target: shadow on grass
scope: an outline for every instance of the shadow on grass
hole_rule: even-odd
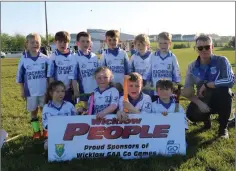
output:
[[[54,162],[52,163],[48,163],[46,154],[43,148],[43,141],[33,141],[31,137],[26,136],[14,141],[4,145],[2,152],[2,167],[3,171],[68,171],[72,170],[91,171],[128,171],[132,170],[139,171],[154,171],[161,170],[163,171],[168,170],[173,171],[180,167],[181,164],[194,157],[200,148],[209,146],[211,144],[217,139],[213,138],[206,141],[202,141],[202,138],[196,135],[203,131],[200,129],[195,129],[188,133],[186,137],[188,143],[187,156],[175,155],[171,157],[157,156],[144,159],[127,160],[123,160],[116,157],[111,157],[96,159],[87,159],[79,160],[75,159],[71,161],[58,163]]]

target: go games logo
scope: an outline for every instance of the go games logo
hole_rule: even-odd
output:
[[[181,144],[176,144],[175,145],[174,140],[169,140],[167,143],[166,150],[166,154],[171,154],[169,155],[174,154],[175,154],[179,153],[180,145]]]

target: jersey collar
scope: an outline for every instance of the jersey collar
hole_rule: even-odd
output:
[[[88,58],[89,60],[91,57],[91,52],[89,51],[88,55],[86,55],[80,50],[78,50],[78,56],[84,56]]]
[[[68,47],[69,52],[64,54],[62,53],[57,49],[55,51],[56,56],[57,55],[61,55],[65,57],[68,57],[71,53],[70,49]]]
[[[142,56],[138,51],[137,54],[139,56],[144,60],[148,58],[151,53],[151,51],[148,51]]]
[[[173,98],[171,96],[170,98],[170,102],[169,103],[165,103],[159,98],[158,97],[157,103],[161,104],[162,105],[167,109],[170,109],[168,108],[172,105],[171,104],[175,102]]]
[[[119,53],[120,48],[118,46],[117,48],[111,49],[108,48],[108,53],[112,54],[113,56],[117,56]]]
[[[35,61],[40,57],[41,53],[42,52],[38,52],[37,56],[36,57],[32,57],[29,52],[28,50],[27,52],[23,52],[23,53],[25,56],[25,58],[29,58],[33,60],[34,61]]]
[[[170,49],[165,57],[161,57],[160,50],[157,50],[155,53],[156,56],[158,56],[163,60],[164,60],[169,57],[172,56],[172,51],[171,53]]]
[[[140,93],[140,94],[137,100],[133,100],[131,97],[131,96],[128,95],[128,99],[131,104],[135,107],[139,101],[140,102],[143,98],[143,93]]]
[[[107,88],[102,91],[101,91],[98,86],[95,90],[101,94],[107,90],[113,87],[114,86],[109,85]]]
[[[59,111],[60,111],[63,106],[65,103],[65,101],[63,101],[61,105],[59,107],[54,104],[53,101],[50,101],[49,104],[50,107],[54,108]]]

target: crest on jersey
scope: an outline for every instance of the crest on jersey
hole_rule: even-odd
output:
[[[111,101],[111,97],[109,96],[105,96],[105,103],[110,103]]]
[[[171,64],[168,64],[167,69],[170,70],[171,70]]]
[[[158,68],[158,65],[156,64],[155,63],[154,68]]]
[[[86,65],[84,64],[82,64],[82,68],[86,68]]]
[[[211,74],[216,74],[217,72],[216,67],[212,67],[210,68]]]
[[[63,65],[63,62],[62,61],[58,61],[57,64],[59,66]]]
[[[45,63],[42,63],[41,65],[41,69],[44,70],[45,68]]]
[[[124,59],[121,59],[121,65],[124,65]]]
[[[139,65],[139,63],[137,61],[135,64],[135,67],[138,67]]]
[[[111,65],[112,63],[112,61],[110,59],[108,62],[108,65]]]
[[[145,106],[146,109],[151,109],[151,103],[146,103]]]

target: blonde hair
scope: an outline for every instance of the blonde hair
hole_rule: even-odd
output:
[[[111,77],[111,79],[113,79],[113,75],[111,70],[107,67],[105,66],[101,66],[103,67],[99,67],[95,70],[94,74],[95,78],[97,74],[102,71],[108,72]]]
[[[161,32],[158,36],[158,40],[161,39],[167,40],[171,41],[172,37],[172,35],[170,33],[166,32]]]
[[[134,42],[135,45],[138,41],[139,42],[146,45],[150,45],[150,41],[148,36],[145,34],[140,34],[136,36]]]
[[[41,38],[39,34],[35,33],[31,33],[26,36],[25,45],[25,50],[27,50],[27,44],[30,40],[35,39],[39,41],[39,44],[41,44]]]

